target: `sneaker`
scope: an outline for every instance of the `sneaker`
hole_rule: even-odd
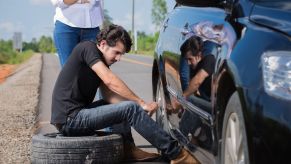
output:
[[[160,155],[156,153],[151,153],[144,151],[141,149],[132,144],[125,144],[124,148],[125,156],[125,161],[133,162],[150,161],[156,159],[160,157]]]
[[[180,153],[177,158],[176,158],[172,160],[171,159],[171,164],[201,164],[195,157],[190,154],[187,150],[183,149],[182,149]]]

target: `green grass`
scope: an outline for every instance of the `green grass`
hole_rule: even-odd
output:
[[[130,51],[129,54],[139,54],[149,56],[154,56],[153,53],[154,55],[154,51],[143,51],[139,50],[135,52],[134,51]]]
[[[9,58],[7,62],[9,64],[19,64],[29,59],[34,53],[32,50],[27,50],[29,51],[25,51],[21,53],[17,53],[13,54],[10,56],[9,57]]]

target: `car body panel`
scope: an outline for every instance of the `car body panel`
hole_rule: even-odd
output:
[[[206,20],[212,20],[213,23],[220,24],[224,23],[224,19],[226,16],[224,10],[213,8],[193,8],[182,6],[177,8],[168,16],[172,18],[170,19],[167,18],[165,22],[168,25],[162,27],[161,31],[160,40],[165,40],[166,42],[159,41],[157,44],[157,49],[163,48],[163,51],[156,50],[160,53],[159,67],[160,66],[164,67],[165,88],[166,88],[168,93],[170,93],[167,100],[168,106],[168,111],[171,111],[173,102],[172,101],[178,97],[182,97],[182,91],[179,73],[180,62],[179,64],[180,56],[180,47],[187,38],[189,38],[188,34],[193,33],[193,25]],[[180,117],[178,113],[172,113],[168,115],[168,119],[173,129],[179,130]],[[211,121],[212,118],[207,118],[211,115],[204,111],[199,111],[202,112],[200,115],[206,124],[212,124]],[[209,10],[215,14],[213,15],[208,15]],[[179,41],[178,45],[173,45],[170,43],[177,43],[177,39]],[[195,13],[199,13],[199,15],[195,14],[194,15],[192,10],[196,10]],[[188,137],[186,136],[181,136],[183,138]],[[187,32],[187,34],[183,34],[183,32]],[[171,90],[175,90],[174,94]],[[189,102],[188,106],[192,104]],[[208,106],[211,106],[210,102]],[[178,137],[182,135],[177,134],[180,135],[175,137]],[[180,22],[185,22],[183,24]],[[182,26],[175,26],[180,25]]]
[[[155,53],[155,61],[157,65],[158,74],[162,80],[167,104],[166,108],[168,121],[171,129],[170,133],[184,145],[194,152],[198,149],[202,149],[209,158],[215,157],[218,164],[220,160],[220,155],[222,122],[224,115],[224,110],[227,102],[233,92],[238,91],[242,107],[246,130],[249,151],[250,163],[290,163],[291,159],[289,159],[288,154],[291,150],[291,102],[281,98],[270,95],[265,91],[262,66],[262,55],[268,52],[275,52],[282,51],[291,52],[291,41],[290,34],[291,24],[290,9],[291,3],[286,1],[282,2],[260,2],[254,1],[242,0],[240,1],[226,1],[231,4],[226,5],[225,9],[210,7],[191,7],[179,5],[168,15],[161,30]],[[182,98],[183,94],[180,69],[182,66],[180,62],[181,58],[180,46],[192,35],[195,35],[206,40],[219,44],[219,52],[216,58],[215,71],[212,77],[212,88],[210,101],[206,103],[210,110],[196,105]],[[215,39],[209,39],[193,30],[201,22],[209,22],[215,25],[222,24],[227,34],[223,42]],[[191,143],[191,137],[183,133],[183,127],[192,125],[192,115],[198,116],[202,123],[202,127],[205,131],[206,139],[198,144]],[[185,123],[181,123],[183,112],[172,112],[173,108],[174,100],[178,100],[188,112],[189,117]]]
[[[251,130],[247,131],[249,138],[249,148],[254,151],[250,151],[250,155],[253,159],[255,161],[266,163],[274,161],[270,163],[280,163],[288,160],[288,156],[284,152],[290,151],[290,140],[291,132],[290,134],[291,122],[291,107],[290,102],[274,97],[267,95],[263,87],[263,81],[261,57],[263,53],[273,51],[291,51],[291,43],[289,37],[273,29],[255,25],[250,22],[243,21],[247,27],[245,34],[241,37],[233,51],[228,62],[233,64],[231,69],[234,76],[235,85],[241,88],[243,96],[241,100],[245,104],[244,109],[246,124]],[[271,134],[275,134],[279,138],[276,142]],[[288,148],[277,143],[280,142],[288,145]]]
[[[291,24],[290,20],[291,10],[290,2],[286,1],[272,2],[273,1],[269,2],[257,2],[254,7],[251,14],[250,19],[252,21],[262,25],[279,31],[285,33],[290,36],[291,36],[291,30],[290,28]]]

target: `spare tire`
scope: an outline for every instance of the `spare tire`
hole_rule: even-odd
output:
[[[32,137],[31,154],[31,164],[62,164],[99,163],[120,163],[123,159],[124,152],[123,147],[123,141],[121,136],[116,134],[110,134],[103,132],[93,136],[71,137],[67,137],[62,135],[58,133],[40,134],[35,135]]]

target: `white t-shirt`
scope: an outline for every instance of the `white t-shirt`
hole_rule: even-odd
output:
[[[103,11],[101,0],[88,0],[91,2],[89,3],[81,3],[81,0],[79,0],[75,3],[71,5],[68,5],[63,2],[63,0],[51,0],[52,4],[56,7],[56,10],[54,18],[54,22],[59,21],[63,23],[72,27],[85,28],[94,28],[100,26],[102,23],[104,18],[102,9]]]

